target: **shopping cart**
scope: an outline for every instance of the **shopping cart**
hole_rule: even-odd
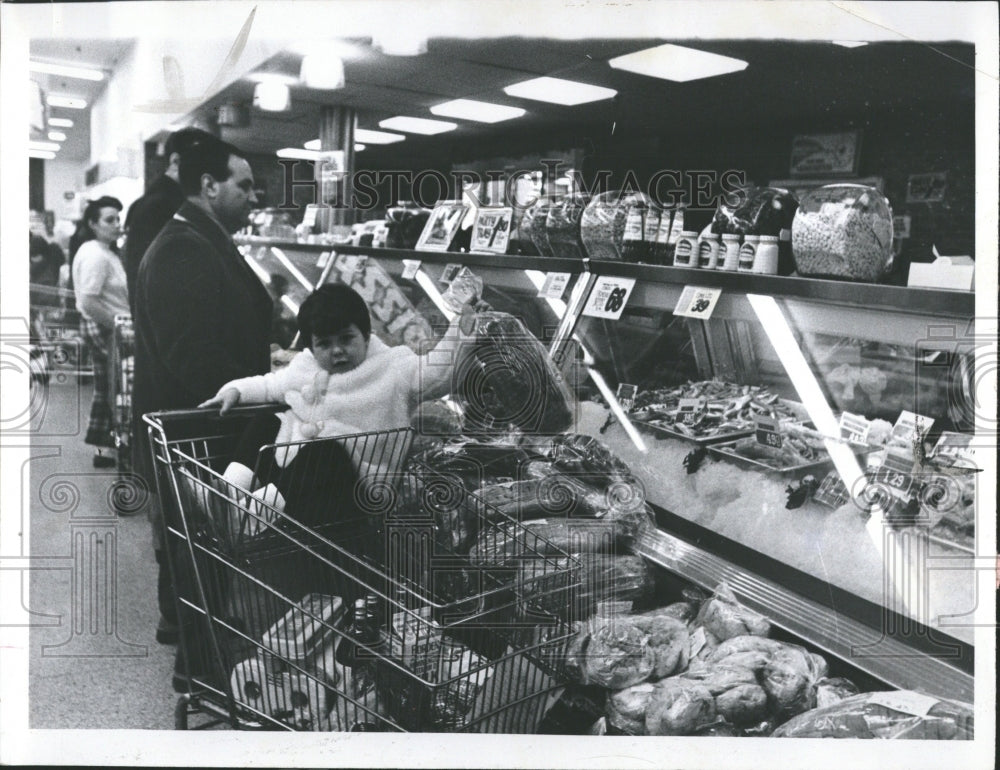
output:
[[[80,330],[80,315],[74,304],[75,295],[71,289],[59,288],[37,284],[29,284],[32,344],[45,358],[47,371],[56,375],[61,383],[67,375],[82,378],[92,376],[93,370],[88,348],[84,343]]]
[[[517,539],[520,554],[535,561],[537,572],[566,576],[553,582],[550,592],[573,590],[571,559],[564,552],[466,492],[461,484],[409,458],[411,428],[263,447],[254,474],[262,484],[283,452],[297,451],[297,484],[278,483],[284,507],[270,489],[246,490],[228,483],[221,476],[237,440],[251,420],[275,407],[236,408],[225,416],[203,410],[146,415],[177,595],[188,692],[179,699],[175,715],[177,729],[186,729],[191,715],[208,716],[208,726],[272,730],[534,732],[567,678],[562,664],[572,631],[563,619],[531,609],[512,581],[517,570],[475,569],[467,556],[450,551],[441,523],[456,517],[488,538]]]
[[[132,388],[134,368],[134,332],[130,315],[117,315],[115,319],[110,357],[111,361],[110,396],[113,407],[112,416],[112,433],[117,459],[117,469],[120,475],[130,474],[132,467],[131,453],[132,437]]]

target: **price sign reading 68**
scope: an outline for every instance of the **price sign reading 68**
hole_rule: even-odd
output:
[[[620,318],[635,284],[635,279],[603,276],[598,278],[592,289],[582,315],[615,320]]]

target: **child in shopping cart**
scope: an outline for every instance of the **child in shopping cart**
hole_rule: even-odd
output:
[[[309,442],[314,439],[404,428],[411,424],[411,411],[421,400],[438,395],[448,382],[459,345],[473,334],[476,311],[486,309],[485,303],[466,304],[433,351],[420,357],[407,346],[389,347],[371,333],[370,311],[361,296],[347,285],[324,285],[305,298],[297,316],[300,338],[308,346],[283,369],[268,374],[230,381],[200,407],[219,407],[222,415],[237,405],[275,402],[288,404],[288,411],[255,418],[243,432],[223,479],[241,490],[254,490],[252,496],[310,526],[327,523],[335,506],[338,520],[358,514],[355,496],[360,459],[339,442]],[[256,507],[260,518],[243,524],[255,533],[271,516],[267,506]],[[262,453],[260,448],[273,444],[277,446]]]

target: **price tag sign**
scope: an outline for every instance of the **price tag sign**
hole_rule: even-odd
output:
[[[892,492],[894,496],[903,500],[907,500],[913,488],[914,482],[911,474],[883,465],[874,472],[872,479],[874,483],[883,485],[888,488]]]
[[[421,266],[422,262],[419,260],[404,259],[403,262],[404,268],[402,274],[402,278],[406,280],[415,280],[417,274]]]
[[[782,448],[783,440],[780,428],[780,422],[777,418],[773,418],[769,416],[757,416],[755,419],[755,437],[757,442],[766,446],[778,449]]]
[[[675,316],[682,316],[708,320],[711,316],[722,292],[722,289],[691,286],[685,286],[673,312]]]
[[[601,276],[596,282],[591,292],[582,314],[586,316],[616,320],[620,318],[635,285],[636,279]]]
[[[889,440],[889,444],[904,444],[911,447],[915,444],[919,434],[921,442],[933,425],[934,419],[903,410],[893,428]]]
[[[551,272],[547,273],[543,284],[538,293],[538,297],[554,299],[561,299],[563,295],[571,277],[571,273],[564,273]]]
[[[317,261],[316,266],[317,268],[322,270],[326,268],[329,264],[333,256],[332,251],[326,251],[321,253]]]
[[[438,283],[449,286],[463,266],[458,263],[450,263],[445,265]]]
[[[702,398],[680,398],[678,404],[678,417],[686,424],[694,424],[702,414],[706,407],[706,399]]]
[[[314,227],[317,221],[318,207],[316,204],[308,204],[305,211],[303,219],[303,224],[310,228]]]
[[[634,400],[638,389],[635,385],[624,383],[620,383],[616,392],[616,397],[623,410],[627,413],[631,410],[634,404]]]
[[[867,440],[871,427],[871,423],[865,417],[847,412],[841,414],[840,423],[840,433],[842,438],[853,444],[867,445]]]
[[[974,436],[945,430],[941,435],[931,454],[932,457],[943,457],[963,459],[975,465],[975,452],[971,445]]]

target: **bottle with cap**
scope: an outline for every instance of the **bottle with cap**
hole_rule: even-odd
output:
[[[674,266],[683,267],[698,267],[697,253],[698,233],[694,231],[687,230],[680,233],[677,240],[674,256]]]
[[[740,234],[730,233],[726,233],[721,236],[722,242],[720,249],[719,261],[721,262],[721,269],[729,271],[737,271],[739,267],[740,244],[741,238]]]
[[[676,212],[672,209],[662,209],[660,215],[659,222],[652,246],[651,262],[660,265],[671,265],[673,261],[673,241],[670,237]]]
[[[669,212],[665,212],[660,208],[654,204],[648,207],[644,226],[643,241],[643,251],[645,256],[642,261],[652,264],[662,264],[657,258],[655,246],[657,235],[659,231],[661,219],[665,216],[669,220]]]
[[[711,269],[713,270],[717,268],[720,249],[720,244],[718,238],[714,233],[708,232],[703,232],[699,239],[698,246],[698,267],[702,269]]]
[[[744,235],[743,243],[740,247],[738,269],[741,272],[752,272],[756,256],[760,241],[760,235]]]
[[[776,275],[778,271],[779,259],[779,236],[763,235],[759,239],[759,243],[754,261],[752,270],[756,273]]]
[[[641,200],[629,206],[626,217],[625,228],[622,245],[622,257],[624,261],[636,263],[647,261],[646,245],[644,240],[645,236],[647,213],[647,205]]]

